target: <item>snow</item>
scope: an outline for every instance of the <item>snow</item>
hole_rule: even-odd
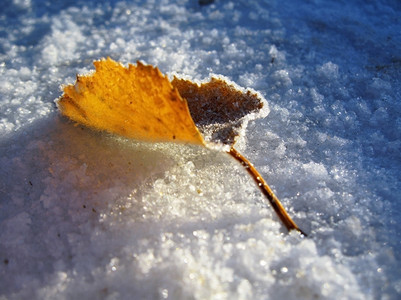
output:
[[[401,158],[401,55],[401,4],[396,0],[364,1],[216,1],[200,6],[196,0],[90,1],[39,1],[7,0],[0,14],[0,299],[399,299],[401,295],[401,206],[399,202]],[[213,74],[221,74],[241,86],[259,91],[268,100],[270,112],[265,118],[249,122],[245,137],[238,142],[238,149],[253,162],[302,229],[309,233],[307,239],[286,231],[244,169],[224,153],[186,145],[141,143],[76,126],[59,115],[53,100],[61,95],[60,85],[74,82],[76,74],[93,70],[92,61],[107,56],[126,64],[139,60],[158,66],[164,74],[177,74],[201,81]]]

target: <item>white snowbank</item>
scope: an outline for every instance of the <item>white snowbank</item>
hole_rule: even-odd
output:
[[[398,299],[401,293],[400,208],[399,200],[401,148],[400,87],[400,4],[395,1],[302,2],[296,1],[216,1],[201,7],[195,0],[119,1],[103,4],[85,1],[8,1],[0,17],[0,299],[283,299]],[[266,118],[249,123],[246,137],[238,147],[257,167],[302,229],[310,234],[303,239],[292,233],[288,234],[245,171],[226,154],[182,145],[138,143],[77,126],[59,116],[53,101],[60,96],[60,85],[74,82],[76,74],[92,70],[91,61],[108,56],[125,64],[139,60],[159,66],[162,72],[184,74],[195,80],[203,80],[213,73],[223,75],[242,86],[255,89],[268,100],[270,113]]]

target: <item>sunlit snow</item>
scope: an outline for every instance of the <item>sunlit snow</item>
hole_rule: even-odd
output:
[[[401,3],[396,0],[362,1],[286,1],[228,0],[60,1],[6,0],[0,7],[0,299],[399,299],[401,295],[401,66]],[[165,74],[180,74],[194,80],[203,80],[213,73],[225,76],[242,87],[255,89],[267,99],[270,113],[264,118],[249,122],[245,136],[238,143],[238,149],[254,163],[298,224],[309,236],[303,239],[295,233],[288,234],[246,171],[225,153],[178,144],[146,144],[76,126],[58,114],[54,101],[61,95],[61,84],[74,83],[76,74],[93,70],[92,61],[108,56],[127,65],[138,60],[158,66]]]

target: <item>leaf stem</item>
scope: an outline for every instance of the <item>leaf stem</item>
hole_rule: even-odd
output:
[[[262,192],[267,198],[278,216],[289,232],[290,230],[296,230],[302,234],[302,235],[307,236],[307,234],[302,231],[290,217],[278,198],[276,196],[263,178],[250,161],[241,154],[232,146],[228,153],[234,158],[241,163],[241,165],[245,168],[255,181],[259,187]]]

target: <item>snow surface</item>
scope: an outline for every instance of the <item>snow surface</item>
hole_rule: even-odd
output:
[[[401,81],[401,3],[396,0],[362,1],[329,1],[311,0],[297,1],[215,0],[213,4],[200,6],[196,0],[98,1],[63,1],[2,0],[0,12],[0,299],[382,299],[400,299],[401,295]],[[53,101],[61,95],[60,85],[74,82],[75,74],[91,71],[91,61],[108,56],[125,64],[139,60],[159,66],[164,73],[179,73],[201,81],[212,73],[225,75],[238,84],[259,91],[269,101],[270,113],[266,118],[249,123],[246,137],[237,146],[257,167],[302,229],[310,234],[307,238],[287,233],[247,173],[226,154],[184,145],[140,143],[93,131],[73,124],[59,115]]]

